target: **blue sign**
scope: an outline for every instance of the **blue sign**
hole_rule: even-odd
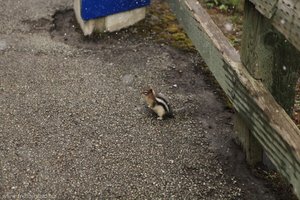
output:
[[[88,20],[106,16],[121,12],[122,12],[146,6],[150,4],[150,0],[82,0],[81,3],[81,15],[84,20]]]

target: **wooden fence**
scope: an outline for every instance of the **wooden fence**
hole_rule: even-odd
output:
[[[235,128],[246,153],[247,160],[250,164],[254,164],[262,160],[262,152],[264,151],[280,173],[292,184],[296,195],[300,200],[300,131],[289,116],[294,102],[295,88],[298,76],[297,72],[300,65],[300,0],[246,0],[242,42],[241,55],[236,51],[197,0],[167,0],[171,8],[176,15],[178,20],[182,25],[218,82],[237,111],[235,123]]]

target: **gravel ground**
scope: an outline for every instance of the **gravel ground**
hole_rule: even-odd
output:
[[[52,0],[7,1],[1,0],[0,37],[0,199],[175,199],[276,199],[271,191],[264,186],[264,182],[253,177],[245,165],[243,155],[238,147],[233,143],[232,113],[222,102],[213,86],[206,81],[205,73],[201,71],[201,58],[195,53],[184,52],[156,42],[150,38],[139,37],[134,28],[96,38],[84,38],[78,31],[71,8],[72,1]],[[141,101],[140,92],[149,84],[169,97],[175,113],[175,118],[159,122]]]

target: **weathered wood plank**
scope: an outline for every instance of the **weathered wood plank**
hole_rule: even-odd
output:
[[[285,176],[294,187],[296,193],[300,199],[300,132],[288,115],[278,104],[270,93],[261,82],[254,79],[241,63],[239,54],[235,50],[230,44],[226,38],[214,23],[206,12],[196,0],[168,0],[170,6],[176,15],[180,23],[181,23],[201,55],[237,111],[246,119],[254,135],[262,145],[270,158],[279,171]]]
[[[296,0],[250,0],[256,7],[257,10],[267,18],[272,20],[271,22],[275,28],[285,36],[287,40],[291,42],[299,51],[300,49],[300,1]]]
[[[297,0],[279,0],[276,6],[278,8],[277,9],[272,19],[272,23],[276,29],[280,31],[286,38],[288,40],[299,50],[300,50],[300,17],[299,12],[300,14],[300,2]]]
[[[260,11],[265,17],[270,18],[272,17],[276,9],[276,5],[278,1],[279,0],[249,0],[255,5],[256,9]]]

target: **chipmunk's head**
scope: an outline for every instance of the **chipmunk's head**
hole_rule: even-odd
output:
[[[150,89],[144,90],[142,93],[142,95],[147,96],[153,96],[154,98],[155,94],[155,93],[153,89],[151,87]]]
[[[143,97],[144,95],[145,100],[148,105],[148,106],[152,106],[154,104],[155,100],[155,93],[153,89],[151,87],[150,89],[144,90],[142,93]]]

